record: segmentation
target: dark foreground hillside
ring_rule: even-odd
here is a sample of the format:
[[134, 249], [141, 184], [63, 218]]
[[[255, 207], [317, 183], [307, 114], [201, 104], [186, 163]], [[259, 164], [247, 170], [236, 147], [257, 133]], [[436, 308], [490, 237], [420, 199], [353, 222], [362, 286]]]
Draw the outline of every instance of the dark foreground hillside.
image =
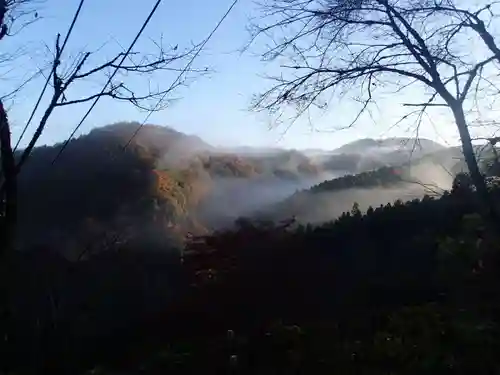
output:
[[500, 256], [496, 226], [486, 225], [476, 213], [476, 197], [462, 179], [457, 179], [452, 192], [439, 199], [426, 198], [405, 203], [399, 202], [369, 210], [364, 216], [356, 206], [334, 222], [318, 227], [240, 221], [238, 230], [220, 232], [205, 238], [193, 238], [180, 260], [163, 249], [124, 249], [116, 245], [98, 255], [76, 263], [40, 250], [9, 257], [2, 262], [2, 286], [1, 365], [7, 374], [191, 374], [195, 373], [288, 374], [419, 374], [424, 373], [457, 374], [498, 373], [500, 341]]

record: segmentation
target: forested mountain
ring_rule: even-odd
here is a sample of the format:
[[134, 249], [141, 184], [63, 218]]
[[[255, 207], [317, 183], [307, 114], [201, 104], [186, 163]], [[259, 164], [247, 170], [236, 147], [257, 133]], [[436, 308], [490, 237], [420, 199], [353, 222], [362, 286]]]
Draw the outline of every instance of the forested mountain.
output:
[[[88, 243], [96, 244], [116, 236], [122, 241], [169, 241], [182, 239], [188, 231], [202, 233], [213, 224], [207, 221], [220, 206], [221, 202], [235, 195], [234, 189], [255, 195], [257, 189], [269, 183], [276, 188], [305, 187], [309, 178], [317, 182], [321, 175], [319, 167], [298, 152], [284, 150], [270, 155], [240, 155], [220, 152], [196, 137], [183, 134], [169, 128], [150, 125], [144, 127], [128, 147], [123, 148], [139, 125], [135, 123], [120, 123], [97, 129], [71, 142], [62, 154], [52, 163], [62, 145], [36, 148], [20, 175], [19, 208], [19, 245], [23, 247], [40, 244], [63, 247], [65, 252], [73, 248], [76, 255]], [[232, 205], [230, 214], [238, 216], [238, 207]], [[229, 214], [225, 205], [226, 212], [216, 213], [219, 217]], [[233, 195], [228, 196], [226, 189]]]
[[[62, 145], [37, 147], [20, 176], [19, 223], [19, 247], [42, 245], [60, 248], [72, 257], [111, 241], [173, 244], [181, 247], [187, 233], [201, 234], [211, 230], [229, 226], [240, 216], [251, 216], [282, 201], [287, 210], [278, 214], [296, 214], [293, 210], [297, 205], [295, 195], [290, 206], [287, 199], [296, 192], [333, 178], [369, 169], [367, 163], [360, 165], [360, 158], [365, 158], [358, 142], [344, 147], [348, 150], [356, 150], [357, 154], [326, 152], [321, 156], [309, 156], [296, 150], [240, 148], [240, 154], [233, 150], [215, 148], [194, 136], [189, 136], [166, 127], [145, 125], [129, 145], [124, 148], [140, 124], [134, 123], [120, 123], [93, 130], [88, 134], [72, 141], [56, 161], [52, 163]], [[402, 140], [391, 139], [380, 142], [364, 140], [360, 143], [395, 148]], [[429, 153], [439, 147], [430, 141], [425, 141]], [[349, 209], [354, 199], [345, 198], [342, 209]], [[383, 203], [404, 197], [390, 195], [382, 199]], [[326, 211], [324, 216], [317, 220], [330, 219], [336, 215]], [[315, 216], [312, 206], [305, 218]], [[353, 188], [348, 182], [342, 189]], [[372, 165], [380, 165], [378, 158]], [[420, 190], [415, 197], [423, 195]]]

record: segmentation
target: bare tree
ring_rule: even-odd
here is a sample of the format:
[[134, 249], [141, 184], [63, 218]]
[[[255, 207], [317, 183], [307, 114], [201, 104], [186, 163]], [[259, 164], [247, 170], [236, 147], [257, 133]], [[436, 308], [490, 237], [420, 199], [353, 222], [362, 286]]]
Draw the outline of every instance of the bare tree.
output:
[[[397, 93], [413, 86], [422, 88], [422, 102], [401, 103], [410, 109], [400, 121], [417, 116], [417, 126], [430, 108], [441, 107], [449, 110], [458, 129], [467, 166], [480, 195], [484, 211], [491, 214], [492, 207], [485, 182], [478, 166], [468, 126], [466, 114], [472, 99], [480, 93], [490, 92], [495, 83], [489, 78], [493, 69], [496, 76], [500, 54], [488, 25], [494, 19], [493, 8], [497, 3], [489, 3], [477, 8], [462, 8], [453, 0], [265, 0], [260, 5], [264, 13], [261, 23], [253, 26], [253, 41], [260, 36], [265, 36], [272, 42], [264, 54], [265, 59], [283, 59], [281, 76], [273, 77], [274, 83], [270, 89], [257, 97], [254, 109], [281, 113], [291, 104], [296, 106], [298, 117], [314, 106], [324, 108], [328, 105], [326, 96], [351, 94], [361, 107], [350, 125], [354, 124], [376, 101], [380, 92], [392, 86]], [[479, 46], [480, 52], [471, 53], [470, 46]]]
[[[3, 228], [11, 228], [4, 233], [4, 240], [1, 245], [8, 246], [11, 242], [16, 219], [16, 179], [37, 143], [55, 110], [59, 108], [92, 102], [91, 111], [99, 99], [106, 98], [126, 102], [142, 110], [149, 111], [158, 111], [165, 108], [171, 101], [173, 92], [193, 77], [193, 72], [197, 75], [206, 73], [207, 69], [192, 68], [190, 63], [199, 50], [199, 45], [192, 45], [184, 49], [177, 46], [165, 48], [162, 43], [154, 42], [157, 51], [140, 52], [133, 49], [135, 43], [157, 8], [158, 2], [128, 50], [120, 51], [110, 58], [100, 62], [97, 52], [81, 52], [75, 58], [67, 57], [64, 50], [68, 37], [62, 43], [60, 34], [56, 37], [47, 84], [51, 90], [48, 103], [42, 110], [42, 115], [26, 147], [17, 155], [11, 144], [11, 136], [6, 113], [0, 102], [0, 145], [2, 153], [2, 170], [0, 192], [2, 204], [1, 216], [4, 222]], [[7, 15], [15, 9], [14, 5], [27, 3], [31, 0], [0, 0], [0, 22], [1, 37], [9, 34], [3, 26]], [[101, 86], [83, 96], [74, 97], [72, 89], [80, 83], [99, 80], [103, 81]], [[163, 88], [151, 82], [154, 74], [160, 72], [171, 72], [177, 77], [173, 84]], [[138, 77], [143, 77], [142, 91], [126, 83]], [[74, 21], [78, 18], [80, 7], [75, 16]]]
[[[133, 76], [149, 76], [162, 71], [182, 71], [178, 66], [191, 57], [198, 50], [196, 45], [182, 52], [178, 52], [178, 47], [165, 50], [162, 45], [157, 45], [158, 50], [155, 54], [123, 51], [118, 53], [110, 59], [100, 64], [87, 67], [87, 61], [92, 57], [92, 52], [81, 53], [78, 57], [66, 64], [66, 71], [61, 72], [61, 66], [63, 57], [61, 52], [60, 35], [57, 35], [52, 65], [51, 80], [52, 93], [50, 101], [27, 146], [23, 151], [16, 165], [17, 174], [30, 155], [55, 109], [94, 101], [99, 98], [109, 98], [119, 101], [127, 102], [141, 110], [150, 111], [158, 111], [164, 109], [170, 102], [171, 97], [169, 95], [186, 82], [186, 76], [174, 85], [164, 88], [159, 87], [153, 88], [153, 85], [146, 85], [146, 91], [139, 92], [126, 84], [125, 79], [133, 80]], [[81, 97], [71, 97], [70, 89], [80, 81], [86, 81], [105, 77], [104, 87]], [[207, 69], [189, 69], [188, 72], [205, 73]]]

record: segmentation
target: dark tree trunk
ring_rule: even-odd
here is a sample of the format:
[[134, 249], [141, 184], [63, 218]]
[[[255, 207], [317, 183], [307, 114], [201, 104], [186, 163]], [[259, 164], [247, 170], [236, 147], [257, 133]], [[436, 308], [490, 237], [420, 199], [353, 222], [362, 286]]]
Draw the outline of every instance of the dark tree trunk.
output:
[[461, 103], [457, 103], [450, 105], [459, 131], [464, 156], [469, 172], [471, 179], [477, 190], [481, 206], [482, 214], [489, 220], [498, 221], [497, 213], [487, 187], [485, 179], [480, 170], [474, 150], [469, 130], [466, 121], [464, 112]]
[[12, 245], [16, 225], [17, 209], [17, 178], [16, 173], [15, 160], [11, 144], [11, 135], [6, 112], [0, 100], [0, 150], [5, 189], [1, 198], [4, 200], [4, 221], [1, 230], [0, 256], [9, 250]]

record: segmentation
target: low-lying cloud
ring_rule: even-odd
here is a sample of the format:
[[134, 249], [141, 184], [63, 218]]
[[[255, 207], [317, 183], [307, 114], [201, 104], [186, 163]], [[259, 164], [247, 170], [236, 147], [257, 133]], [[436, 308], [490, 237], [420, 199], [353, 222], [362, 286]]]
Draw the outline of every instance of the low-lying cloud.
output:
[[359, 204], [360, 211], [365, 212], [370, 206], [374, 208], [398, 200], [407, 201], [421, 198], [425, 195], [439, 195], [451, 188], [453, 179], [445, 167], [431, 162], [426, 162], [415, 165], [406, 170], [402, 177], [402, 181], [389, 187], [355, 188], [330, 192], [326, 191], [317, 193], [307, 192], [302, 192], [294, 196], [288, 201], [282, 204], [276, 213], [271, 215], [278, 219], [283, 219], [295, 216], [299, 222], [315, 224], [333, 220], [345, 212], [351, 211], [355, 202]]

